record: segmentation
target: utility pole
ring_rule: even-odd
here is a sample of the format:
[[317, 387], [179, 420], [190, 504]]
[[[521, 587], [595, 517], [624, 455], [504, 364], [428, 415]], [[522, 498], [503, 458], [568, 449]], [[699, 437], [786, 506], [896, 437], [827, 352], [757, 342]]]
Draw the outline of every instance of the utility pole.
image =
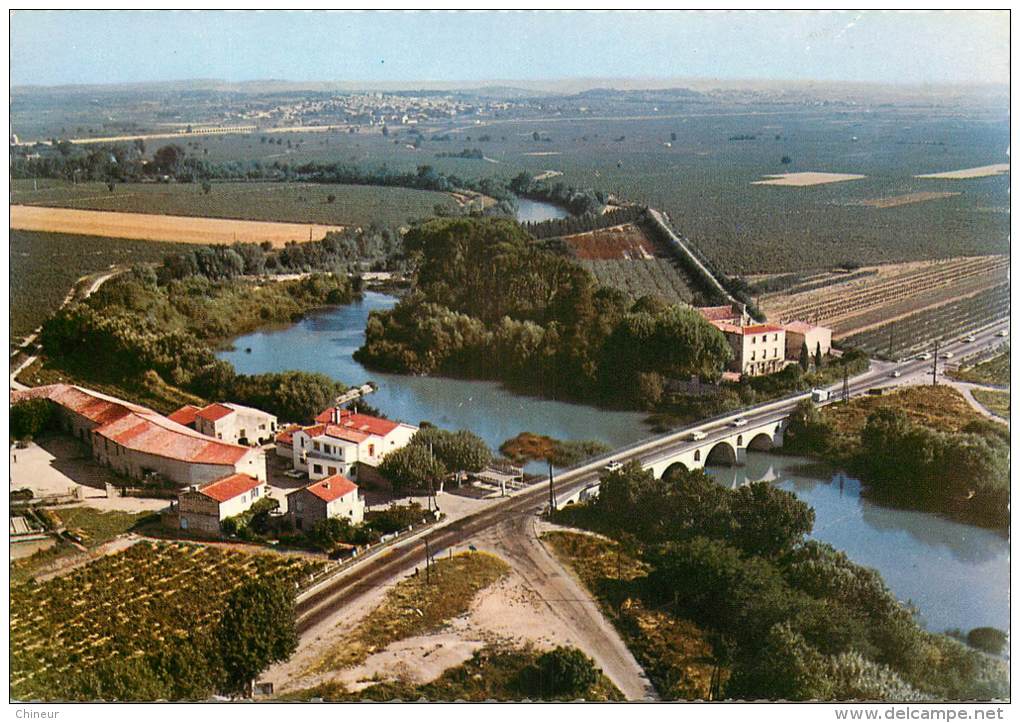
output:
[[848, 371], [846, 367], [844, 367], [843, 381], [842, 392], [842, 399], [844, 404], [848, 404], [849, 402], [850, 395], [848, 379]]
[[554, 484], [553, 467], [552, 462], [547, 460], [549, 465], [549, 481], [550, 515], [556, 508], [556, 501], [553, 484]]
[[937, 338], [935, 344], [935, 348], [933, 357], [932, 374], [932, 384], [933, 386], [937, 385], [937, 373], [938, 351], [939, 347]]
[[430, 549], [429, 538], [426, 536], [424, 540], [426, 552], [426, 584], [429, 585], [430, 583]]

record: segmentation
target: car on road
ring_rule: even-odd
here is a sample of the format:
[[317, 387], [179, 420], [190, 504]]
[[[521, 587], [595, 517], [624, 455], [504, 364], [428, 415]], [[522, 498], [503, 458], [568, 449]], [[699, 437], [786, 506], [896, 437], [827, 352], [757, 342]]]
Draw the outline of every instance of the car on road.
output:
[[1009, 332], [1005, 329], [1001, 330], [997, 333], [998, 338], [999, 337], [1007, 337]]
[[919, 360], [926, 361], [931, 359], [932, 357], [931, 353], [926, 352], [921, 354], [916, 358]]
[[902, 372], [901, 371], [897, 369], [898, 370], [893, 370], [890, 375], [890, 377], [894, 378], [898, 378], [902, 376]]
[[688, 436], [689, 441], [699, 441], [705, 439], [707, 435], [706, 432], [699, 430], [694, 430]]
[[301, 470], [296, 469], [292, 469], [284, 472], [284, 476], [293, 479], [301, 479], [305, 477], [305, 472]]
[[743, 418], [737, 418], [730, 423], [732, 427], [742, 427], [748, 424], [747, 420]]
[[622, 469], [623, 465], [618, 461], [612, 460], [603, 467], [604, 471], [612, 473]]
[[976, 337], [973, 335], [968, 335], [962, 339], [963, 344], [964, 343], [970, 343], [974, 342]]
[[947, 351], [941, 355], [943, 359], [950, 359], [954, 357], [955, 356], [953, 352], [949, 351]]

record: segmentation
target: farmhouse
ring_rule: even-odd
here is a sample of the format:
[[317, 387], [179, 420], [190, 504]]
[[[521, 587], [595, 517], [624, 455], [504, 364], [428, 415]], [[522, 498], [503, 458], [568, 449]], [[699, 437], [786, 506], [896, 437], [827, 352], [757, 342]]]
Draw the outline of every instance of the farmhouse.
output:
[[786, 358], [793, 360], [799, 359], [803, 345], [807, 345], [808, 352], [813, 356], [820, 347], [822, 355], [828, 354], [831, 348], [832, 331], [828, 328], [814, 325], [801, 321], [792, 321], [783, 325], [786, 332]]
[[55, 405], [61, 428], [88, 446], [95, 459], [122, 474], [137, 479], [161, 478], [182, 486], [207, 483], [235, 473], [242, 473], [261, 480], [266, 480], [265, 455], [260, 451], [209, 438], [147, 408], [87, 389], [67, 384], [55, 384], [11, 393], [11, 405], [30, 399], [47, 399]]
[[282, 457], [288, 460], [293, 460], [293, 434], [303, 428], [300, 425], [292, 424], [286, 426], [279, 430], [275, 437], [275, 451], [277, 456]]
[[295, 529], [302, 530], [311, 530], [318, 522], [332, 517], [346, 519], [352, 524], [358, 524], [363, 521], [365, 504], [356, 484], [342, 475], [334, 475], [319, 480], [287, 495], [287, 508]]
[[192, 486], [178, 494], [178, 517], [180, 529], [215, 534], [220, 532], [220, 523], [225, 519], [241, 513], [248, 509], [259, 499], [268, 494], [268, 488], [263, 481], [245, 474], [233, 474], [200, 486]]
[[170, 415], [169, 419], [193, 428], [204, 435], [235, 444], [239, 444], [255, 446], [272, 440], [277, 428], [277, 417], [257, 409], [237, 404], [224, 402], [211, 404], [201, 409], [191, 405], [185, 405]]
[[743, 304], [731, 304], [708, 307], [695, 307], [696, 311], [709, 322], [722, 322], [738, 326], [742, 326], [749, 323], [750, 319]]
[[308, 472], [309, 478], [315, 480], [338, 474], [356, 478], [358, 462], [375, 468], [387, 454], [408, 444], [418, 427], [334, 407], [319, 414], [316, 418], [317, 424], [294, 431], [290, 436], [294, 468]]
[[784, 327], [773, 324], [755, 324], [739, 326], [727, 322], [717, 321], [712, 325], [722, 331], [734, 352], [730, 365], [730, 370], [745, 375], [755, 376], [769, 374], [780, 371], [784, 367], [786, 358], [786, 333]]

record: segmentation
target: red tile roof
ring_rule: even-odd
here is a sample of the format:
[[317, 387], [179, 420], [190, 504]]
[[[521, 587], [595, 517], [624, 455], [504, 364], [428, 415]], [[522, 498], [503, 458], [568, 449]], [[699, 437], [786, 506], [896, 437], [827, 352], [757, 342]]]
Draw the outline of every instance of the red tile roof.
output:
[[324, 501], [328, 503], [359, 489], [356, 484], [342, 475], [334, 475], [322, 479], [307, 486], [302, 489], [307, 491]]
[[704, 319], [711, 321], [723, 321], [740, 317], [739, 311], [734, 310], [731, 305], [720, 305], [722, 306], [702, 307], [696, 307], [696, 309]]
[[346, 428], [338, 425], [326, 423], [322, 423], [305, 428], [304, 431], [309, 437], [328, 436], [338, 439], [355, 443], [359, 443], [369, 438], [369, 434]]
[[198, 406], [190, 405], [185, 405], [168, 416], [168, 419], [188, 427], [193, 424], [199, 411]]
[[245, 474], [237, 473], [216, 480], [205, 485], [199, 489], [200, 493], [220, 503], [226, 502], [257, 487], [263, 483], [257, 479]]
[[785, 331], [783, 327], [773, 324], [758, 324], [743, 326], [739, 326], [729, 323], [721, 321], [712, 321], [711, 324], [721, 331], [728, 333], [747, 335], [751, 335], [761, 333]]
[[275, 440], [277, 444], [293, 445], [293, 434], [303, 428], [299, 425], [293, 424], [285, 427], [276, 435]]
[[825, 327], [821, 327], [799, 320], [795, 320], [788, 323], [784, 324], [785, 329], [788, 331], [802, 334], [817, 329], [822, 329]]
[[45, 398], [96, 423], [94, 433], [131, 450], [192, 463], [234, 465], [252, 450], [248, 448], [212, 439], [144, 407], [80, 387], [64, 384], [55, 384], [11, 395], [12, 403], [31, 398]]
[[196, 416], [208, 421], [214, 422], [227, 416], [234, 413], [234, 409], [219, 403], [213, 403], [198, 411]]
[[331, 407], [318, 414], [315, 419], [317, 423], [332, 423], [346, 428], [373, 435], [384, 437], [399, 426], [398, 422], [363, 414], [358, 414], [342, 408]]

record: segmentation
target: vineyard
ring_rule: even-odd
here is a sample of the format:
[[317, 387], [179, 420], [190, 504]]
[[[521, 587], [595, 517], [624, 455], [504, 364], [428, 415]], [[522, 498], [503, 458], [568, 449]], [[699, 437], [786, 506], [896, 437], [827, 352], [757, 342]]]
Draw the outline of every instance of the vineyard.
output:
[[843, 344], [895, 359], [901, 359], [915, 352], [927, 349], [936, 340], [951, 340], [1009, 316], [1009, 283], [1002, 283], [994, 287], [964, 298], [947, 303], [932, 309], [928, 309], [848, 337], [843, 340]]
[[832, 327], [836, 338], [846, 337], [885, 325], [891, 321], [993, 288], [1006, 279], [1009, 262], [1008, 256], [984, 256], [890, 266], [850, 274], [831, 274], [827, 285], [823, 277], [809, 277], [790, 290], [761, 297], [761, 304], [771, 320], [782, 321], [799, 319]]
[[619, 289], [634, 300], [650, 294], [658, 296], [668, 303], [690, 303], [694, 298], [694, 293], [688, 285], [683, 274], [672, 259], [662, 258], [648, 258], [650, 259], [581, 260], [582, 264], [593, 274], [601, 285]]
[[107, 556], [87, 566], [40, 584], [32, 582], [10, 586], [11, 696], [19, 699], [58, 698], [69, 675], [114, 658], [124, 659], [168, 649], [193, 632], [210, 629], [221, 616], [220, 601], [236, 587], [251, 577], [281, 575], [296, 582], [315, 572], [323, 564], [299, 558], [265, 554], [256, 555], [199, 545], [141, 542], [119, 554]]

